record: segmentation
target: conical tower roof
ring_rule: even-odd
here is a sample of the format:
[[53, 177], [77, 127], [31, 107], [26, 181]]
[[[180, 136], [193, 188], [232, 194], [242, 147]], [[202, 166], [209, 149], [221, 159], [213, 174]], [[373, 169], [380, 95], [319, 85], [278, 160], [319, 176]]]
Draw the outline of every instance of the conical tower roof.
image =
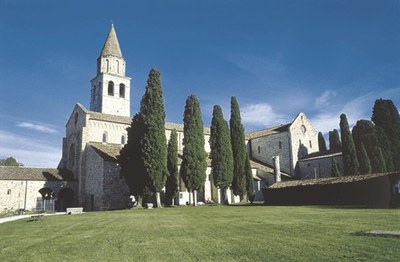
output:
[[114, 26], [115, 25], [111, 24], [111, 28], [109, 32], [106, 40], [101, 53], [100, 56], [106, 56], [111, 55], [115, 56], [120, 57], [122, 58], [122, 54], [120, 49], [119, 44], [115, 30]]

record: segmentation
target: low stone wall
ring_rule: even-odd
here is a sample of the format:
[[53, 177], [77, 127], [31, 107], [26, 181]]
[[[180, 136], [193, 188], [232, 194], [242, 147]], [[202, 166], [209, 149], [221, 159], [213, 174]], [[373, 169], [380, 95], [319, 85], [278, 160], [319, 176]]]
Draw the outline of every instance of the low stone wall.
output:
[[400, 173], [391, 174], [373, 175], [357, 180], [350, 177], [346, 177], [340, 181], [340, 178], [327, 184], [324, 179], [316, 179], [314, 183], [293, 183], [286, 186], [283, 182], [280, 186], [276, 184], [274, 186], [263, 190], [265, 205], [350, 205], [379, 208], [400, 207], [400, 193], [398, 187], [400, 183]]

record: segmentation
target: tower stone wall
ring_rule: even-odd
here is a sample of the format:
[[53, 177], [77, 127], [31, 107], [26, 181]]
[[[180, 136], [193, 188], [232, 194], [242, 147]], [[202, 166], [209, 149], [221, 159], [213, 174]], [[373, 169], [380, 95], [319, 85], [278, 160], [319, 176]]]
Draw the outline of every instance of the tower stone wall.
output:
[[130, 116], [130, 78], [125, 76], [126, 64], [121, 52], [115, 30], [113, 25], [112, 25], [101, 53], [97, 61], [97, 75], [91, 81], [91, 89], [90, 110], [92, 111], [109, 114], [123, 116]]
[[292, 166], [291, 175], [295, 177], [295, 168], [297, 163], [299, 159], [306, 156], [311, 153], [319, 151], [318, 138], [318, 133], [315, 128], [310, 121], [305, 115], [304, 113], [299, 113], [298, 115], [292, 123], [289, 129], [290, 133], [290, 137], [291, 149], [290, 151], [291, 155], [291, 168]]

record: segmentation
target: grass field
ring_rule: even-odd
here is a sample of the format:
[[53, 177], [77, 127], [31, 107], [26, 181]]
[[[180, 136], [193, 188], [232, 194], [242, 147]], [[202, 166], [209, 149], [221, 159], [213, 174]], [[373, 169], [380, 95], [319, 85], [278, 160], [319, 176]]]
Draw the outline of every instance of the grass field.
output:
[[0, 261], [58, 261], [62, 260], [121, 261], [256, 261], [297, 260], [307, 261], [338, 260], [399, 261], [400, 245], [400, 238], [363, 236], [361, 232], [373, 230], [400, 230], [400, 210], [360, 209], [309, 207], [225, 206], [200, 206], [202, 207], [169, 208], [146, 210], [142, 209], [118, 211], [86, 213], [81, 215], [62, 215], [45, 217], [38, 221], [30, 222], [23, 220], [0, 224]]

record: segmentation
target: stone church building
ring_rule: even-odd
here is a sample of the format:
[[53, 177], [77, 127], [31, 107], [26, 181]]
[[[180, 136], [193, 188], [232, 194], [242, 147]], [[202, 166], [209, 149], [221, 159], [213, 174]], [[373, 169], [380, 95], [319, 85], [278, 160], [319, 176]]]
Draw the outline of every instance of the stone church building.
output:
[[[119, 173], [119, 167], [116, 160], [122, 147], [127, 143], [127, 133], [126, 128], [131, 124], [130, 103], [131, 78], [125, 75], [126, 63], [121, 51], [114, 26], [112, 25], [97, 62], [97, 74], [91, 81], [90, 109], [85, 108], [82, 104], [75, 104], [66, 126], [66, 134], [63, 139], [62, 158], [57, 169], [50, 170], [58, 183], [47, 183], [49, 188], [54, 188], [54, 198], [61, 199], [57, 194], [60, 190], [62, 184], [69, 189], [72, 195], [69, 201], [69, 205], [82, 206], [86, 211], [97, 210], [120, 209], [128, 207], [130, 194], [124, 179]], [[312, 159], [307, 160], [307, 156], [314, 154], [319, 151], [318, 144], [318, 132], [303, 112], [299, 113], [291, 123], [272, 128], [246, 134], [246, 140], [252, 167], [256, 196], [256, 200], [263, 200], [261, 188], [271, 185], [277, 181], [298, 179], [325, 175], [331, 164], [331, 155], [320, 155], [318, 160]], [[214, 186], [210, 174], [212, 169], [208, 166], [206, 179], [203, 191], [199, 195], [199, 201], [220, 203], [220, 191]], [[178, 151], [182, 152], [183, 124], [165, 123], [165, 133], [168, 140], [172, 130], [176, 128], [178, 135]], [[180, 192], [177, 196], [176, 203], [185, 204], [189, 199], [189, 195], [182, 182]], [[7, 175], [5, 170], [0, 169], [0, 184], [18, 179], [18, 175]], [[204, 132], [206, 153], [210, 152], [209, 140], [210, 130], [205, 127]], [[42, 170], [36, 170], [37, 177], [47, 182]], [[230, 202], [236, 202], [240, 199], [228, 192]], [[2, 192], [0, 196], [0, 209], [4, 209], [3, 201]], [[34, 208], [34, 203], [29, 206], [24, 205], [26, 209]], [[58, 174], [72, 174], [67, 178]], [[340, 154], [336, 156], [340, 165], [341, 161]], [[277, 172], [274, 171], [278, 164]], [[8, 187], [4, 184], [2, 188]]]

